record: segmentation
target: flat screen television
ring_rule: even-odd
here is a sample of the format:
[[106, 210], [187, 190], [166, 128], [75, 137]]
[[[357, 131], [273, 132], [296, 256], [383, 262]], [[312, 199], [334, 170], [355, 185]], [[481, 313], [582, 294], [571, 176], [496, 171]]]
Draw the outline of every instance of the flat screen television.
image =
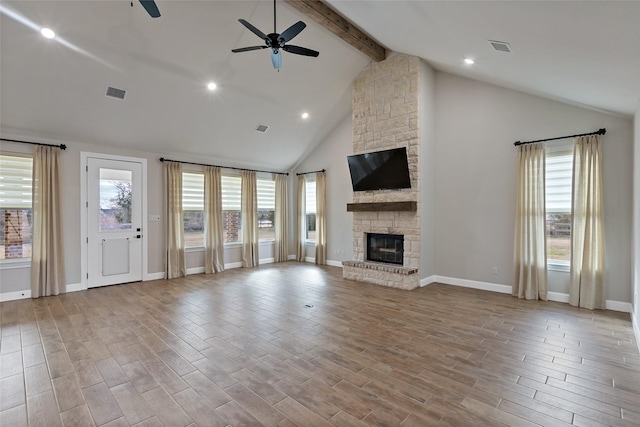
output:
[[396, 189], [411, 188], [410, 176], [408, 165], [406, 147], [348, 156], [347, 158], [352, 182], [353, 191], [363, 191], [387, 189]]

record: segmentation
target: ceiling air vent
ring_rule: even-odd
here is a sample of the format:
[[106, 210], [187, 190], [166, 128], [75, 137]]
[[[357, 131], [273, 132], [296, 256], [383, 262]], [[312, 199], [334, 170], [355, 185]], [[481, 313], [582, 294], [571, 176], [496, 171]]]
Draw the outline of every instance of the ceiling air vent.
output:
[[503, 52], [508, 52], [508, 53], [512, 52], [510, 45], [508, 43], [499, 41], [488, 40], [489, 42], [495, 50]]
[[124, 100], [126, 94], [126, 90], [120, 89], [114, 87], [108, 86], [106, 92], [106, 96], [122, 100]]
[[255, 130], [258, 132], [265, 133], [267, 131], [268, 127], [267, 125], [259, 124], [256, 128]]

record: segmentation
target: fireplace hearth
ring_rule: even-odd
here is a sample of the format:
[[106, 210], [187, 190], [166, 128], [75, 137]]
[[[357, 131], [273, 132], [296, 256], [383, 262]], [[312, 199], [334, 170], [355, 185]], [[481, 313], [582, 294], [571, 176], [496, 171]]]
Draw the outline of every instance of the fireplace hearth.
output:
[[367, 261], [380, 262], [401, 265], [403, 265], [403, 251], [404, 236], [395, 234], [366, 233]]

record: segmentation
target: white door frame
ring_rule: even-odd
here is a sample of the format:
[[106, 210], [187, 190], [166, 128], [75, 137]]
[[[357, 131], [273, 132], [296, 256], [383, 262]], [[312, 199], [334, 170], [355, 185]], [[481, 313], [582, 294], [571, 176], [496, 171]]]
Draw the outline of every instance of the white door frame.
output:
[[137, 162], [142, 164], [142, 232], [143, 236], [142, 243], [142, 281], [150, 280], [148, 273], [148, 239], [146, 235], [147, 229], [147, 159], [106, 154], [100, 153], [80, 152], [80, 195], [81, 201], [80, 205], [81, 215], [81, 286], [80, 290], [88, 289], [88, 282], [87, 278], [88, 270], [88, 211], [87, 206], [88, 202], [87, 185], [88, 176], [87, 165], [88, 158], [97, 158], [109, 160]]

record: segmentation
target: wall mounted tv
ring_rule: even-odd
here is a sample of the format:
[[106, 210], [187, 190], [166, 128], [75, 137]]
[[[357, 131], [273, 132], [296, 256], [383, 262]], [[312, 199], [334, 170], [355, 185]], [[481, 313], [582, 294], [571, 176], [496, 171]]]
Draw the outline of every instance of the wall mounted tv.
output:
[[348, 156], [347, 158], [352, 182], [353, 191], [363, 191], [387, 189], [394, 189], [411, 188], [410, 176], [408, 165], [406, 147]]

